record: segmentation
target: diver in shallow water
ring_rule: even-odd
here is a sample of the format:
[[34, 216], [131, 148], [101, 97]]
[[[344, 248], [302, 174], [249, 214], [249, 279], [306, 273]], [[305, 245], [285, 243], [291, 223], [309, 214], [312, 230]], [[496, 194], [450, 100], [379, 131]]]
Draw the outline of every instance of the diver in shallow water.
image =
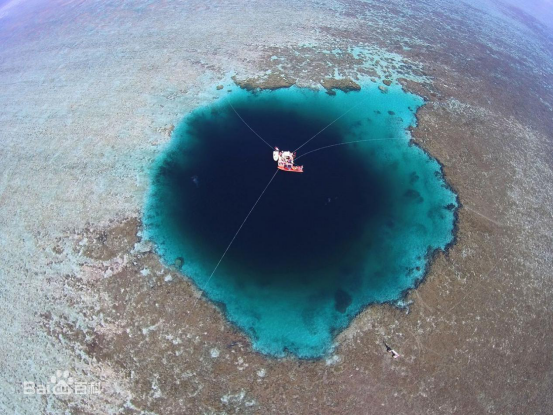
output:
[[393, 358], [397, 358], [401, 356], [394, 350], [384, 342], [385, 348], [386, 346], [386, 351], [391, 354]]

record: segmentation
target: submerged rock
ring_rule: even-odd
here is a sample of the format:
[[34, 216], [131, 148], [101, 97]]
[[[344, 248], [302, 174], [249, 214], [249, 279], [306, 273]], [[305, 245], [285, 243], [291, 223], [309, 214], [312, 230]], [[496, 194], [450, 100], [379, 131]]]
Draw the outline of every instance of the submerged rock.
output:
[[409, 180], [410, 184], [412, 184], [416, 182], [420, 179], [420, 176], [414, 171], [410, 173]]
[[349, 78], [339, 79], [330, 78], [326, 78], [320, 83], [327, 91], [331, 91], [337, 89], [347, 93], [348, 92], [357, 91], [361, 91], [361, 86]]
[[288, 88], [294, 85], [296, 81], [290, 78], [282, 72], [278, 72], [274, 73], [270, 73], [267, 77], [248, 78], [241, 80], [234, 76], [233, 75], [232, 80], [241, 88], [249, 91], [253, 91], [258, 89], [263, 90], [275, 90], [283, 88]]
[[409, 189], [404, 192], [404, 197], [413, 201], [417, 203], [421, 203], [425, 200], [424, 199], [419, 192], [413, 189]]
[[335, 304], [335, 308], [338, 312], [343, 313], [344, 313], [351, 304], [352, 302], [352, 297], [345, 291], [341, 289], [339, 289], [335, 292], [334, 296]]

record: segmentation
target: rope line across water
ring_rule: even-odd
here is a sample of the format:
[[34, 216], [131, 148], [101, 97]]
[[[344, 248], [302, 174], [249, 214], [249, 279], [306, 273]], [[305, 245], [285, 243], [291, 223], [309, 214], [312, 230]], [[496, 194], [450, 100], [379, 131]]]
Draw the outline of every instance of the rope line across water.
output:
[[340, 119], [346, 115], [355, 108], [367, 101], [370, 97], [368, 97], [360, 101], [351, 107], [341, 115], [332, 121], [332, 122], [327, 125], [313, 136], [310, 138], [300, 146], [293, 151], [295, 152], [307, 144], [316, 137], [336, 122]]
[[[265, 187], [260, 195], [252, 207], [242, 223], [234, 235], [215, 267], [213, 271], [206, 282], [201, 289], [203, 293], [222, 261], [228, 251], [241, 230], [253, 211], [264, 194], [274, 179], [279, 170], [277, 169], [266, 186]], [[201, 293], [196, 299], [192, 306], [193, 308], [201, 296]]]
[[310, 151], [303, 154], [296, 158], [296, 160], [297, 160], [311, 153], [325, 149], [338, 146], [342, 146], [342, 145], [358, 143], [376, 141], [398, 140], [404, 140], [404, 138], [375, 138], [377, 139], [372, 139], [358, 140], [341, 143], [334, 144], [321, 147]]
[[240, 119], [256, 136], [272, 149], [274, 149], [273, 146], [272, 146], [257, 133], [240, 115], [234, 107], [230, 101], [228, 101], [229, 104], [233, 110]]

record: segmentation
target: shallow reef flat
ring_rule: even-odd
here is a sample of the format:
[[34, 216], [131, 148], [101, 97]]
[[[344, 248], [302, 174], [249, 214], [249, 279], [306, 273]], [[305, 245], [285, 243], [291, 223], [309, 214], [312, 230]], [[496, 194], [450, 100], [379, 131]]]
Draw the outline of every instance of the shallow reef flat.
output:
[[[3, 413], [115, 413], [385, 413], [550, 413], [553, 409], [553, 333], [552, 229], [553, 167], [551, 162], [553, 97], [550, 82], [553, 66], [551, 26], [535, 9], [506, 2], [434, 0], [423, 2], [392, 1], [243, 2], [63, 1], [30, 0], [0, 3], [0, 331], [1, 337], [0, 408]], [[191, 280], [179, 276], [187, 261], [162, 262], [143, 225], [143, 210], [156, 160], [169, 146], [181, 121], [196, 108], [218, 102], [231, 85], [247, 86], [256, 94], [261, 89], [307, 88], [334, 99], [367, 81], [388, 97], [396, 87], [424, 98], [425, 104], [416, 111], [417, 126], [410, 129], [413, 144], [439, 162], [446, 181], [459, 197], [456, 240], [446, 254], [436, 254], [423, 282], [397, 305], [374, 305], [363, 309], [334, 339], [328, 352], [319, 359], [273, 358], [258, 352], [245, 334], [225, 318], [223, 307], [204, 300]], [[101, 393], [36, 396], [22, 393], [22, 382], [49, 384], [57, 370], [69, 370], [72, 380], [101, 384]], [[391, 359], [382, 342], [399, 351], [401, 358]], [[336, 293], [338, 308], [347, 310], [347, 297]]]

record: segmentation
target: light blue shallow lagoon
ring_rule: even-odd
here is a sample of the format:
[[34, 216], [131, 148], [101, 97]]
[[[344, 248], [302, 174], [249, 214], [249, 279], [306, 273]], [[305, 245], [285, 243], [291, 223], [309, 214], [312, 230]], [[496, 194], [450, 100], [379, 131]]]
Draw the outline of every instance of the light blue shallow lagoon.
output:
[[[147, 198], [144, 215], [145, 234], [156, 244], [158, 253], [167, 264], [183, 261], [181, 272], [192, 280], [208, 299], [217, 304], [228, 319], [247, 334], [256, 350], [267, 355], [281, 357], [290, 354], [303, 358], [320, 358], [332, 348], [333, 339], [361, 311], [369, 305], [400, 300], [422, 280], [434, 253], [447, 247], [454, 239], [457, 198], [443, 177], [439, 163], [417, 146], [411, 144], [408, 128], [416, 125], [415, 112], [424, 103], [421, 98], [393, 85], [383, 93], [375, 83], [367, 82], [360, 91], [330, 95], [324, 92], [298, 88], [251, 92], [236, 88], [213, 104], [199, 108], [187, 116], [175, 130], [171, 141], [153, 166], [151, 188]], [[271, 146], [293, 151], [318, 133], [313, 139], [298, 151], [298, 164], [304, 164], [303, 174], [278, 172], [211, 278], [214, 269], [229, 243], [276, 170], [271, 148], [253, 133], [251, 128]], [[192, 305], [191, 299], [183, 299], [184, 305]]]

